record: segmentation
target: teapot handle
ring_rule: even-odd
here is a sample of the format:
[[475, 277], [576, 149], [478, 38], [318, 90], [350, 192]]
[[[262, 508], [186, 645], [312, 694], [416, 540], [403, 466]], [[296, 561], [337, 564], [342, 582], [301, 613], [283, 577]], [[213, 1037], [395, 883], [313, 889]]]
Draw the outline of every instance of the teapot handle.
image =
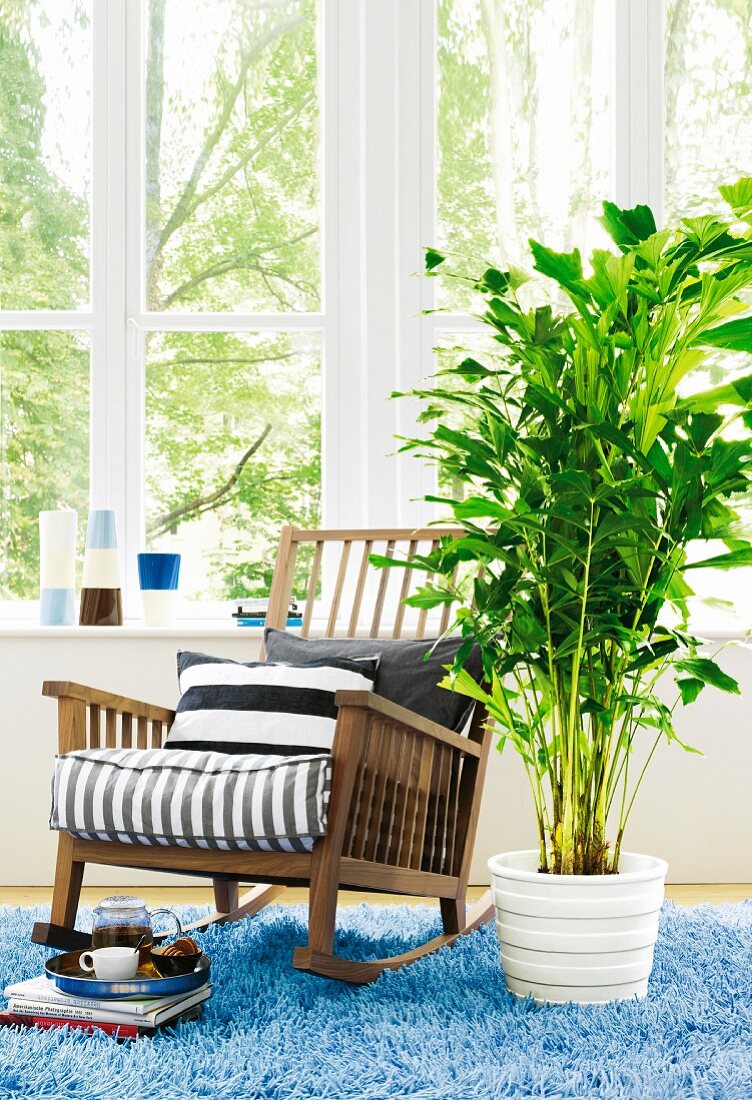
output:
[[[182, 936], [182, 927], [180, 919], [174, 911], [168, 908], [162, 907], [149, 911], [149, 916], [150, 920], [158, 914], [167, 914], [174, 920], [178, 937]], [[167, 936], [169, 933], [159, 933], [158, 936]], [[152, 935], [156, 935], [154, 931]]]

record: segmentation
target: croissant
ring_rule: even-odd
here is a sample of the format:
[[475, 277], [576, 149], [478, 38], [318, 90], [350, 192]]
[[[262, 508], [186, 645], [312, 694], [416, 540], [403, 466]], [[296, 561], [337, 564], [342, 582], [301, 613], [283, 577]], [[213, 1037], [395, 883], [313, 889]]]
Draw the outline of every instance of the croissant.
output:
[[169, 945], [162, 950], [162, 955], [167, 956], [186, 956], [201, 954], [201, 949], [194, 939], [190, 937], [181, 937], [173, 943]]

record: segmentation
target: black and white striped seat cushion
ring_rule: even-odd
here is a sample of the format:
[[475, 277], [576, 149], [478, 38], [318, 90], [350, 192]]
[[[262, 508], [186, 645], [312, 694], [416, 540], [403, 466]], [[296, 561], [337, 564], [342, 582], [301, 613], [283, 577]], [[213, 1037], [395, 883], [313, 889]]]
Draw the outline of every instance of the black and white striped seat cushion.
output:
[[50, 826], [85, 839], [117, 840], [128, 843], [236, 850], [311, 851], [315, 839], [325, 833], [331, 773], [331, 757], [325, 754], [297, 756], [226, 755], [221, 753], [167, 749], [91, 749], [72, 752], [56, 758]]
[[283, 755], [322, 753], [331, 750], [337, 714], [334, 694], [339, 690], [372, 690], [378, 666], [378, 656], [354, 659], [323, 658], [319, 661], [302, 665], [252, 662], [244, 663], [181, 650], [178, 654], [178, 676], [181, 695], [175, 718], [164, 747], [246, 754], [250, 752]]

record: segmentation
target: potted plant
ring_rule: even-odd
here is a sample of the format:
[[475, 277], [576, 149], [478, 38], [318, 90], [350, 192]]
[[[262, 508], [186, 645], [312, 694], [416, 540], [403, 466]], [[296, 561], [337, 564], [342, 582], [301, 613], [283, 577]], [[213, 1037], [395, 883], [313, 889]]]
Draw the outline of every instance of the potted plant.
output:
[[[752, 178], [721, 189], [732, 215], [692, 217], [659, 232], [647, 206], [624, 210], [606, 202], [602, 221], [619, 251], [594, 251], [586, 274], [578, 250], [563, 255], [530, 241], [534, 269], [556, 284], [556, 298], [535, 308], [522, 305], [522, 273], [490, 267], [474, 282], [495, 352], [465, 358], [412, 395], [421, 398], [425, 437], [405, 441], [403, 446], [433, 460], [463, 495], [433, 497], [464, 532], [413, 563], [381, 561], [426, 570], [434, 577], [407, 602], [422, 608], [456, 604], [456, 623], [468, 639], [443, 685], [483, 702], [499, 732], [499, 750], [509, 742], [522, 758], [538, 829], [535, 849], [498, 855], [490, 861], [502, 963], [510, 991], [548, 1001], [597, 1001], [646, 994], [667, 866], [661, 859], [623, 851], [625, 831], [646, 769], [662, 739], [693, 751], [676, 732], [682, 707], [691, 704], [707, 684], [731, 693], [740, 691], [687, 626], [692, 571], [703, 566], [724, 570], [752, 564], [752, 551], [734, 506], [752, 478], [752, 374], [694, 392], [712, 349], [752, 350], [752, 317], [730, 317], [749, 310], [739, 293], [752, 286]], [[461, 666], [474, 641], [482, 650], [486, 682], [479, 686]], [[450, 266], [439, 252], [427, 252], [427, 270], [434, 276]]]

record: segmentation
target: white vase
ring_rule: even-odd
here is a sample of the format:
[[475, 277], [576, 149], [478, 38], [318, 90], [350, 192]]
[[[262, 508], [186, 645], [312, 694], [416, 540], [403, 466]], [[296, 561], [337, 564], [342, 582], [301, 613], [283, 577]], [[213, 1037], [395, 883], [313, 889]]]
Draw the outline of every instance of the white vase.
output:
[[521, 851], [499, 854], [489, 860], [501, 960], [508, 990], [521, 997], [532, 996], [536, 1001], [558, 1003], [568, 1002], [591, 1003], [645, 996], [652, 965], [667, 868], [666, 861], [646, 855], [621, 853], [619, 874], [593, 876], [540, 874], [538, 851]]
[[73, 625], [75, 621], [75, 584], [77, 513], [72, 510], [51, 510], [39, 512], [40, 558], [40, 624], [45, 625]]
[[120, 584], [120, 574], [115, 511], [110, 509], [91, 509], [89, 515], [83, 569], [79, 622], [81, 626], [104, 625], [118, 626], [123, 624], [122, 598]]

